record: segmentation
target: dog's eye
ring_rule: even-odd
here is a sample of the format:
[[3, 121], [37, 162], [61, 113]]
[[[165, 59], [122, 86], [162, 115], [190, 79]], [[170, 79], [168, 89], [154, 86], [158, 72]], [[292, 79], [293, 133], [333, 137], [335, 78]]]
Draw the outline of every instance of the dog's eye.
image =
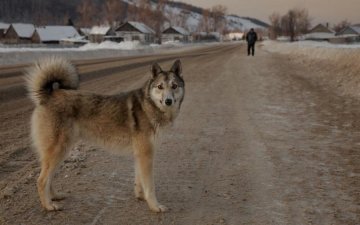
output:
[[177, 84], [173, 84], [172, 87], [172, 89], [175, 89], [179, 86]]
[[161, 84], [156, 87], [161, 90], [163, 89], [163, 86]]

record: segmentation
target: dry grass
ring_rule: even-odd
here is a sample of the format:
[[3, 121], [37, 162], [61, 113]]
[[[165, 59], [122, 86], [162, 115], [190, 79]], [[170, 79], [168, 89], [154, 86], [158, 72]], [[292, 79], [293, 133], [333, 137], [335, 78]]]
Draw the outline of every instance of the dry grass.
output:
[[309, 68], [317, 74], [317, 77], [312, 77], [323, 84], [328, 85], [341, 95], [347, 95], [356, 97], [360, 97], [360, 48], [351, 48], [344, 46], [342, 48], [328, 47], [332, 45], [319, 46], [312, 43], [307, 44], [291, 43], [269, 42], [264, 43], [263, 48], [268, 51], [275, 52], [288, 55], [291, 59], [304, 66]]

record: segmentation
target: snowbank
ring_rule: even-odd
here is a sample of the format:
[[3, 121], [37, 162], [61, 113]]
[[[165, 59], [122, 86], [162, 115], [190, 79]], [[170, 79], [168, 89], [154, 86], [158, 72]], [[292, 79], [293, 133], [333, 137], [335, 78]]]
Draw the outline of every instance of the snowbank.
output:
[[360, 44], [333, 44], [326, 42], [304, 41], [294, 42], [292, 43], [288, 42], [264, 41], [262, 48], [270, 52], [285, 54], [292, 60], [299, 64], [304, 65], [304, 67], [308, 67], [317, 72], [318, 77], [309, 79], [316, 79], [321, 82], [328, 85], [340, 94], [360, 97], [360, 65], [359, 61], [360, 57]]
[[59, 52], [64, 51], [66, 52], [73, 51], [73, 52], [80, 51], [98, 50], [102, 49], [123, 50], [136, 50], [149, 48], [149, 46], [145, 45], [143, 45], [137, 41], [130, 42], [130, 41], [126, 42], [122, 42], [118, 43], [109, 41], [104, 41], [106, 42], [98, 43], [90, 43], [83, 45], [85, 46], [77, 47], [52, 47], [54, 48], [48, 47], [40, 47], [44, 45], [39, 45], [39, 47], [11, 47], [3, 45], [0, 45], [0, 52], [39, 52], [37, 51], [46, 52]]
[[85, 50], [83, 51], [90, 50], [106, 49], [123, 50], [136, 50], [145, 48], [148, 46], [141, 45], [141, 43], [137, 41], [126, 41], [118, 43], [109, 41], [105, 41], [101, 43], [89, 43], [85, 45], [80, 47], [79, 50]]

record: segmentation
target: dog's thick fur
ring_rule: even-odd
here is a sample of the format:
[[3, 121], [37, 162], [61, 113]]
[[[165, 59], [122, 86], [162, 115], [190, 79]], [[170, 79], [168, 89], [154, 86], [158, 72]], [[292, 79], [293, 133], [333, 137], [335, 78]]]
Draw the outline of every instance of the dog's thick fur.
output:
[[35, 106], [31, 122], [31, 132], [33, 143], [39, 155], [41, 166], [41, 170], [37, 185], [42, 206], [48, 210], [59, 210], [60, 208], [53, 200], [64, 198], [55, 192], [52, 186], [52, 179], [56, 169], [68, 154], [70, 149], [77, 140], [81, 139], [114, 151], [120, 151], [127, 147], [132, 147], [135, 159], [135, 194], [137, 198], [146, 200], [151, 210], [159, 212], [167, 211], [166, 207], [158, 203], [155, 193], [153, 174], [154, 139], [158, 130], [162, 127], [173, 122], [179, 112], [185, 91], [180, 60], [177, 60], [169, 71], [163, 71], [157, 63], [153, 65], [151, 71], [152, 75], [142, 88], [125, 93], [113, 95], [102, 95], [78, 91], [79, 77], [73, 65], [61, 58], [51, 58], [37, 62], [33, 68], [29, 70], [26, 77], [29, 94]]

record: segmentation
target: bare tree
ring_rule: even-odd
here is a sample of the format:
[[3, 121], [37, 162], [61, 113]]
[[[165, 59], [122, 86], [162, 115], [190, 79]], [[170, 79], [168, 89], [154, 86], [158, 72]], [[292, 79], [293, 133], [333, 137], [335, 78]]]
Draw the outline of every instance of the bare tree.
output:
[[346, 19], [342, 21], [337, 24], [336, 23], [333, 27], [333, 29], [335, 32], [339, 32], [341, 31], [345, 28], [350, 26], [352, 24], [347, 20]]
[[310, 25], [310, 19], [308, 13], [306, 9], [292, 9], [288, 11], [288, 13], [282, 16], [280, 21], [282, 33], [290, 37], [290, 41], [295, 41], [296, 37], [301, 34], [305, 34], [308, 30]]
[[199, 24], [199, 31], [203, 31], [208, 32], [210, 31], [211, 24], [210, 19], [211, 21], [210, 14], [210, 10], [208, 9], [204, 9], [202, 13], [202, 19]]
[[296, 26], [295, 31], [296, 29], [296, 35], [303, 34], [307, 33], [309, 30], [311, 24], [311, 20], [309, 16], [308, 10], [306, 9], [296, 9], [294, 10], [295, 12], [296, 22]]
[[211, 16], [213, 20], [214, 25], [213, 27], [213, 31], [218, 31], [218, 32], [222, 33], [225, 28], [226, 21], [225, 19], [225, 15], [227, 11], [227, 10], [226, 6], [220, 4], [212, 7], [211, 12]]
[[269, 30], [270, 32], [270, 37], [271, 39], [275, 39], [282, 34], [281, 21], [281, 15], [279, 13], [275, 12], [269, 16], [270, 25], [271, 25]]
[[119, 20], [123, 19], [121, 12], [123, 11], [122, 8], [123, 8], [121, 2], [118, 0], [106, 0], [103, 5], [104, 16], [107, 23], [112, 24]]
[[138, 9], [138, 20], [144, 23], [149, 22], [149, 20], [151, 20], [152, 13], [150, 0], [140, 0], [138, 3], [137, 7]]
[[79, 23], [81, 26], [85, 26], [87, 27], [92, 26], [94, 22], [94, 18], [96, 18], [96, 7], [92, 0], [82, 0], [81, 4], [77, 7], [77, 12], [80, 14]]
[[155, 12], [153, 12], [154, 23], [153, 27], [154, 27], [156, 34], [157, 37], [159, 41], [160, 44], [161, 40], [161, 36], [164, 22], [165, 22], [165, 17], [164, 12], [166, 5], [166, 0], [158, 0], [156, 7]]

